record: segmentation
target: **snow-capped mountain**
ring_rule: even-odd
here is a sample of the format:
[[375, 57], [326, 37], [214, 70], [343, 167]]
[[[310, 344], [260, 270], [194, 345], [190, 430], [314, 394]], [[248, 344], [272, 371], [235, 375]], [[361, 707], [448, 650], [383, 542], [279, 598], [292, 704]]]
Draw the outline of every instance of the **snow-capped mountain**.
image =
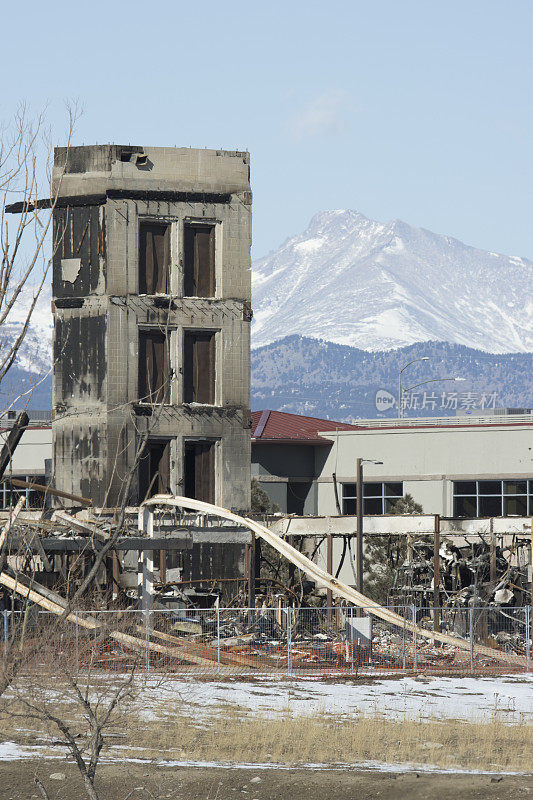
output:
[[[50, 368], [52, 361], [52, 334], [51, 287], [47, 282], [43, 287], [31, 317], [31, 321], [17, 356], [17, 366], [23, 370], [33, 373], [39, 373]], [[7, 320], [3, 325], [0, 335], [0, 353], [12, 346], [23, 327], [34, 296], [35, 286], [27, 284], [22, 290]]]
[[323, 211], [314, 216], [305, 232], [289, 239], [276, 251], [253, 263], [253, 347], [258, 348], [292, 333], [369, 350], [385, 350], [425, 341], [446, 341], [496, 353], [533, 351], [533, 262], [524, 258], [510, 257], [473, 248], [453, 238], [410, 226], [398, 220], [387, 223], [376, 222], [353, 210]]
[[[253, 263], [254, 349], [295, 335], [376, 352], [412, 345], [418, 342], [446, 342], [495, 353], [533, 352], [533, 262], [524, 258], [509, 257], [472, 248], [452, 238], [413, 227], [397, 220], [386, 224], [373, 221], [354, 211], [325, 211], [314, 216], [305, 232], [286, 241], [277, 251]], [[10, 379], [16, 390], [19, 382], [49, 371], [52, 362], [51, 339], [52, 335], [51, 290], [47, 284], [40, 296]], [[0, 350], [13, 341], [21, 329], [35, 288], [27, 285], [0, 334]], [[524, 375], [526, 395], [530, 397], [530, 384]], [[5, 379], [1, 391], [9, 391]], [[523, 395], [514, 393], [513, 402]]]

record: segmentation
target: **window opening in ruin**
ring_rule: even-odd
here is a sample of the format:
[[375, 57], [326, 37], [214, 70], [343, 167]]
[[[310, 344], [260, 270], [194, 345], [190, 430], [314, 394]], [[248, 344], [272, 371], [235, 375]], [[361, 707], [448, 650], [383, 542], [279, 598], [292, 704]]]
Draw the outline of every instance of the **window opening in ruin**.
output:
[[201, 403], [213, 405], [215, 401], [215, 375], [216, 371], [215, 364], [215, 332], [189, 331], [184, 333], [183, 378], [183, 402], [188, 403]]
[[215, 503], [215, 442], [211, 441], [201, 440], [199, 441], [186, 441], [184, 448], [184, 492], [185, 496], [209, 503]]
[[139, 228], [139, 293], [144, 294], [169, 293], [170, 256], [170, 225], [151, 221], [141, 221]]
[[156, 404], [168, 402], [170, 395], [170, 372], [168, 340], [167, 335], [159, 330], [141, 330], [139, 332], [139, 353], [138, 378], [139, 400], [141, 402]]
[[154, 569], [161, 570], [163, 561], [165, 572], [176, 569], [183, 570], [183, 552], [179, 550], [155, 550], [153, 553], [153, 561]]
[[[390, 513], [396, 502], [403, 497], [403, 482], [365, 482], [363, 486], [363, 515], [380, 515]], [[342, 483], [342, 502], [343, 514], [348, 515], [355, 515], [357, 503], [357, 488], [355, 483]]]
[[140, 459], [139, 468], [139, 503], [157, 494], [167, 494], [171, 493], [170, 481], [170, 440], [151, 440], [149, 439], [144, 449]]
[[184, 285], [183, 290], [184, 296], [199, 297], [215, 297], [215, 225], [185, 223], [184, 228]]

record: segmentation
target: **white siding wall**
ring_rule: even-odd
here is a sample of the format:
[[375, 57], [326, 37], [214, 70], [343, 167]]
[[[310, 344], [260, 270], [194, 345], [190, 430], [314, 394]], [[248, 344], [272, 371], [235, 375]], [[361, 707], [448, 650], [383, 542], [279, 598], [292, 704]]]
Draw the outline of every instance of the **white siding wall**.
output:
[[404, 493], [410, 493], [422, 506], [425, 513], [452, 516], [452, 480], [475, 478], [483, 479], [528, 477], [533, 479], [533, 424], [521, 425], [492, 425], [482, 426], [372, 429], [323, 434], [335, 442], [319, 475], [318, 514], [336, 514], [332, 475], [335, 471], [339, 482], [354, 482], [356, 457], [383, 461], [383, 465], [364, 464], [364, 480], [404, 481]]
[[[20, 475], [45, 473], [45, 459], [52, 459], [52, 434], [51, 427], [40, 427], [38, 428], [30, 428], [25, 431], [15, 451], [12, 461], [11, 473]], [[9, 432], [5, 430], [0, 432], [0, 446], [3, 446]], [[10, 471], [9, 466], [5, 474], [9, 474]]]

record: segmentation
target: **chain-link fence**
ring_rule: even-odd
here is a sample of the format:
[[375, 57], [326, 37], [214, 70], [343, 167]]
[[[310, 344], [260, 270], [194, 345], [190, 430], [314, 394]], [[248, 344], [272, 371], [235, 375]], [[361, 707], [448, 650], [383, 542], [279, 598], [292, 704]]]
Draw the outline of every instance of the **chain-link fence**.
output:
[[[166, 671], [195, 675], [364, 675], [425, 673], [442, 674], [490, 674], [533, 671], [533, 657], [531, 637], [532, 616], [530, 607], [510, 608], [495, 607], [424, 608], [401, 606], [389, 608], [402, 618], [404, 624], [394, 624], [352, 607], [317, 608], [185, 609], [142, 611], [99, 611], [72, 613], [68, 620], [32, 607], [24, 612], [3, 611], [0, 615], [0, 655], [7, 670], [12, 659], [22, 654], [25, 669], [53, 670], [60, 665], [74, 671], [83, 670], [123, 671], [133, 667], [145, 671]], [[432, 631], [454, 637], [454, 641], [434, 641]]]

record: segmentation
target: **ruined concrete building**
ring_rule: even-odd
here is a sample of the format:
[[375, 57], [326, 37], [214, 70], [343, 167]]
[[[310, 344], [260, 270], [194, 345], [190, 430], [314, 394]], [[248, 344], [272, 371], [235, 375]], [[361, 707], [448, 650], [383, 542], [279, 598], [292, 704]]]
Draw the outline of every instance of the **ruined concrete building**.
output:
[[[92, 498], [94, 506], [115, 506], [130, 471], [134, 474], [129, 502], [134, 504], [157, 492], [173, 492], [235, 508], [250, 508], [250, 298], [251, 195], [248, 152], [105, 145], [55, 149], [54, 179], [60, 195], [54, 214], [56, 249], [53, 269], [54, 355], [53, 438], [54, 482], [58, 489]], [[149, 432], [139, 467], [134, 468], [142, 432]]]

